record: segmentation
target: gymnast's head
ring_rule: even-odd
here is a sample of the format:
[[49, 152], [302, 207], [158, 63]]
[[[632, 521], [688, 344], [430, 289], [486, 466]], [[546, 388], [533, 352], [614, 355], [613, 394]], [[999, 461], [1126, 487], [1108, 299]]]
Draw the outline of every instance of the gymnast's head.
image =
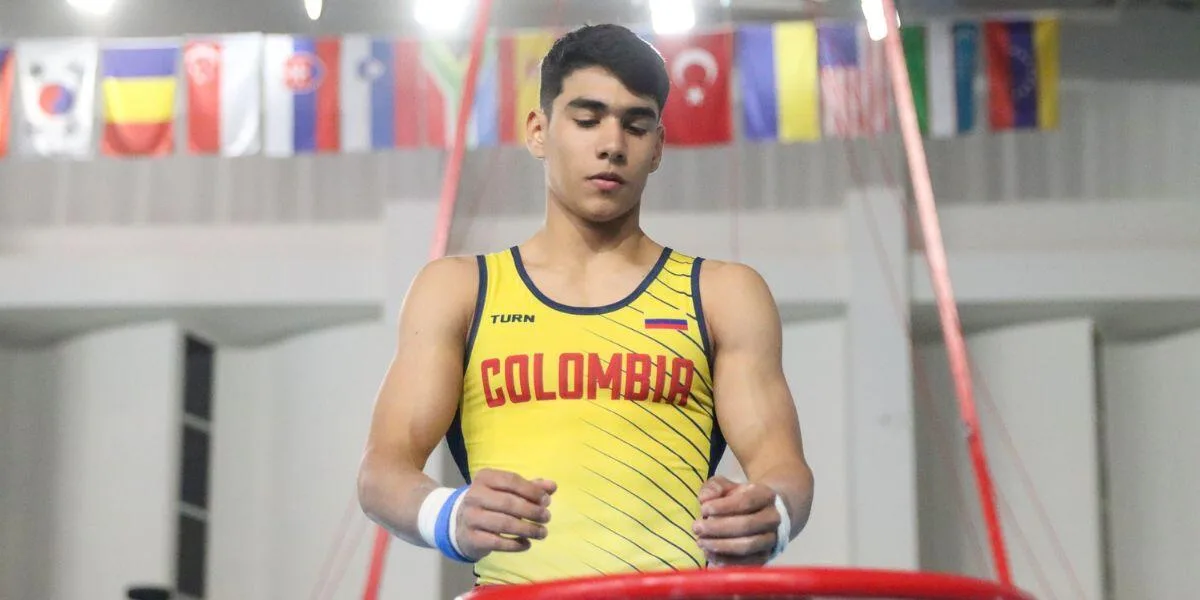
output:
[[662, 156], [664, 132], [661, 117], [671, 85], [662, 56], [648, 43], [623, 26], [605, 24], [580, 27], [557, 40], [542, 61], [539, 105], [527, 118], [527, 144], [532, 154], [545, 163], [547, 189], [551, 208], [564, 210], [591, 223], [607, 223], [627, 215], [639, 205], [648, 176], [658, 168]]

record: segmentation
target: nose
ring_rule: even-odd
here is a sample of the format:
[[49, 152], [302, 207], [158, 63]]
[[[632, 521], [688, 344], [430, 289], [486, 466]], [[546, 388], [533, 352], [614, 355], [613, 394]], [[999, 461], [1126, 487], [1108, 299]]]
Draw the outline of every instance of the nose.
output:
[[597, 147], [598, 158], [617, 164], [624, 164], [627, 157], [627, 147], [625, 133], [623, 126], [617, 119], [606, 119], [602, 125]]

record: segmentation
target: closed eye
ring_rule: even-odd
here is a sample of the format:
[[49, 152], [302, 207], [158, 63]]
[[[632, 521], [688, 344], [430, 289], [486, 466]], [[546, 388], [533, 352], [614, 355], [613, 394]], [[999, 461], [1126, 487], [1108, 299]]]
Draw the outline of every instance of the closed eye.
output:
[[595, 119], [576, 119], [575, 122], [582, 128], [590, 128], [598, 125], [599, 121]]

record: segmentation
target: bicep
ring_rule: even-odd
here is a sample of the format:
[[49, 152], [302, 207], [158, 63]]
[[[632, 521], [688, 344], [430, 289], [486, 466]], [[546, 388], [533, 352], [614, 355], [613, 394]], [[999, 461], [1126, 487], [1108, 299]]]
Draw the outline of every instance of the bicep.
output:
[[402, 459], [420, 469], [453, 421], [461, 391], [465, 342], [472, 306], [449, 300], [464, 297], [471, 290], [470, 272], [448, 265], [430, 266], [416, 278], [401, 310], [396, 349], [378, 393], [368, 439], [367, 453]]
[[730, 448], [748, 475], [753, 479], [755, 472], [768, 469], [779, 459], [803, 459], [798, 420], [793, 398], [783, 370], [782, 355], [782, 333], [778, 310], [766, 284], [759, 275], [746, 267], [728, 265], [721, 267], [730, 271], [722, 274], [721, 282], [708, 302], [715, 349], [714, 382], [718, 422]]

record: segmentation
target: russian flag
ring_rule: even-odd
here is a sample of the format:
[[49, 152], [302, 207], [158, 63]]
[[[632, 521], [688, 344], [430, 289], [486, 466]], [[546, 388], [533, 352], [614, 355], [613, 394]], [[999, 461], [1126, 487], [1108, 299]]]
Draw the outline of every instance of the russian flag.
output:
[[264, 54], [264, 93], [267, 113], [265, 125], [265, 153], [270, 156], [290, 156], [296, 154], [339, 151], [340, 143], [340, 118], [339, 91], [341, 39], [337, 38], [308, 38], [283, 35], [269, 35], [266, 40]]
[[644, 321], [644, 329], [675, 330], [686, 331], [688, 328], [688, 323], [686, 319], [649, 318]]
[[1058, 120], [1058, 23], [1054, 20], [1010, 22], [990, 22], [985, 25], [988, 65], [989, 95], [989, 114], [992, 128], [996, 130], [1027, 128], [1056, 128]]
[[13, 117], [11, 110], [11, 97], [13, 89], [14, 71], [12, 47], [7, 46], [0, 46], [0, 158], [8, 153], [9, 124]]
[[188, 103], [188, 150], [196, 154], [220, 154], [226, 156], [244, 156], [258, 153], [261, 145], [261, 77], [259, 67], [262, 63], [263, 38], [261, 33], [225, 35], [189, 40], [184, 50], [184, 71], [186, 79]]
[[343, 111], [341, 138], [342, 147], [345, 152], [357, 152], [415, 147], [420, 143], [419, 79], [420, 71], [420, 44], [414, 40], [392, 40], [373, 38], [363, 35], [351, 35], [343, 38], [341, 60], [341, 104]]

